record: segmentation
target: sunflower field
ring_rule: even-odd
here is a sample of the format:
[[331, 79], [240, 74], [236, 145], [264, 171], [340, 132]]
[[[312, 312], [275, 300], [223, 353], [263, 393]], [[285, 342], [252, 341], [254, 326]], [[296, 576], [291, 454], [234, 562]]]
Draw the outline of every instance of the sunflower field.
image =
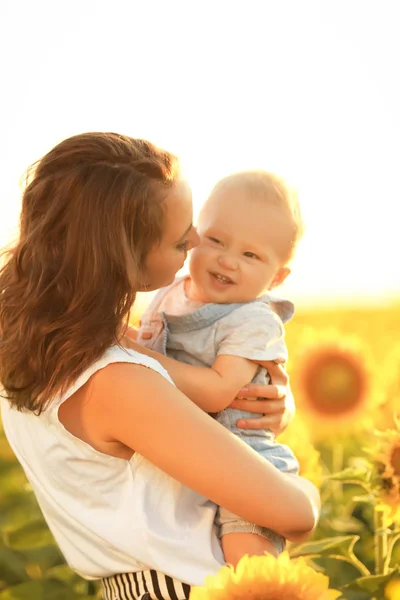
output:
[[[235, 571], [224, 566], [218, 576], [209, 577], [204, 587], [192, 589], [192, 600], [235, 598], [275, 600], [327, 600], [338, 598], [353, 600], [400, 600], [400, 304], [382, 307], [322, 308], [297, 311], [295, 318], [285, 327], [290, 359], [288, 367], [297, 408], [295, 420], [279, 439], [291, 446], [299, 460], [302, 474], [319, 486], [322, 500], [322, 511], [319, 525], [312, 538], [306, 542], [288, 545], [287, 551], [276, 560], [271, 557], [243, 558]], [[24, 475], [6, 441], [0, 425], [0, 600], [75, 600], [101, 597], [97, 583], [84, 581], [67, 567], [45, 523]]]

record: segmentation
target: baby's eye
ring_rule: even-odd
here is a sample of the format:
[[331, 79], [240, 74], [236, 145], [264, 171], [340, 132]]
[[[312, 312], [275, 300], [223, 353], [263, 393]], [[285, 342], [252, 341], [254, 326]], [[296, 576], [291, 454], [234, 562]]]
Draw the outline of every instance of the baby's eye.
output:
[[221, 243], [220, 240], [214, 237], [212, 237], [208, 236], [208, 239], [213, 242], [219, 244]]
[[251, 252], [246, 252], [245, 251], [244, 256], [251, 258], [257, 259], [259, 258], [255, 253]]

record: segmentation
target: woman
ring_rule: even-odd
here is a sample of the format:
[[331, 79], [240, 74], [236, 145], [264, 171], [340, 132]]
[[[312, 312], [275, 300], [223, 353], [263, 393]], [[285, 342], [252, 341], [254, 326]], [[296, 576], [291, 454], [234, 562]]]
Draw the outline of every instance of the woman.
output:
[[[224, 561], [214, 528], [215, 502], [250, 521], [272, 528], [290, 539], [299, 539], [315, 527], [319, 506], [318, 491], [306, 480], [291, 481], [219, 425], [181, 393], [158, 362], [140, 351], [124, 349], [121, 344], [136, 292], [152, 290], [170, 283], [198, 238], [192, 223], [191, 193], [187, 182], [181, 178], [177, 158], [149, 143], [111, 133], [88, 133], [69, 138], [52, 149], [38, 164], [23, 197], [19, 239], [0, 274], [0, 378], [3, 388], [2, 415], [5, 432], [31, 483], [52, 533], [71, 567], [86, 578], [102, 578], [105, 598], [187, 598], [191, 584], [202, 584], [207, 574], [216, 572]], [[278, 366], [270, 369], [277, 383], [286, 383]], [[179, 363], [179, 381], [190, 375], [186, 365]], [[240, 400], [240, 405], [248, 410], [251, 401]], [[253, 498], [246, 493], [247, 485], [256, 491]], [[259, 402], [256, 411], [264, 410], [264, 402]]]

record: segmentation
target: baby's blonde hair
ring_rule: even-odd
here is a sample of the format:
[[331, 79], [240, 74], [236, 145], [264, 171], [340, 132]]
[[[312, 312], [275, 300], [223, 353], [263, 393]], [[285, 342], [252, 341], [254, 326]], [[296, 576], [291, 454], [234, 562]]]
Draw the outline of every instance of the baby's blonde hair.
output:
[[290, 185], [287, 181], [273, 173], [262, 170], [248, 170], [231, 174], [218, 181], [210, 193], [209, 200], [216, 193], [225, 188], [230, 188], [241, 189], [255, 197], [259, 197], [268, 202], [273, 206], [283, 210], [291, 220], [292, 226], [291, 236], [288, 242], [287, 252], [284, 258], [284, 262], [287, 263], [293, 258], [297, 244], [301, 238], [304, 232], [304, 223], [302, 217], [299, 203], [297, 190]]

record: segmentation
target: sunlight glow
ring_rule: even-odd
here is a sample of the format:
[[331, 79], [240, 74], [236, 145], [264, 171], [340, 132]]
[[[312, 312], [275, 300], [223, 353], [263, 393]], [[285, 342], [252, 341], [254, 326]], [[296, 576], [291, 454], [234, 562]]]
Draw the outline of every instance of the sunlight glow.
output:
[[400, 133], [400, 94], [395, 76], [400, 48], [394, 4], [363, 1], [324, 3], [313, 1], [235, 3], [229, 2], [99, 2], [75, 0], [65, 6], [49, 2], [25, 3], [23, 20], [19, 19], [20, 2], [7, 3], [2, 43], [10, 60], [5, 72], [7, 132], [1, 158], [4, 168], [0, 201], [0, 245], [15, 231], [19, 209], [18, 181], [26, 167], [58, 142], [69, 135], [88, 130], [112, 130], [151, 140], [180, 154], [194, 193], [195, 213], [217, 179], [235, 170], [262, 167], [287, 177], [298, 187], [307, 229], [290, 277], [281, 290], [297, 302], [383, 302], [400, 295], [400, 269], [394, 263], [398, 252], [396, 211], [398, 203], [398, 141]]

